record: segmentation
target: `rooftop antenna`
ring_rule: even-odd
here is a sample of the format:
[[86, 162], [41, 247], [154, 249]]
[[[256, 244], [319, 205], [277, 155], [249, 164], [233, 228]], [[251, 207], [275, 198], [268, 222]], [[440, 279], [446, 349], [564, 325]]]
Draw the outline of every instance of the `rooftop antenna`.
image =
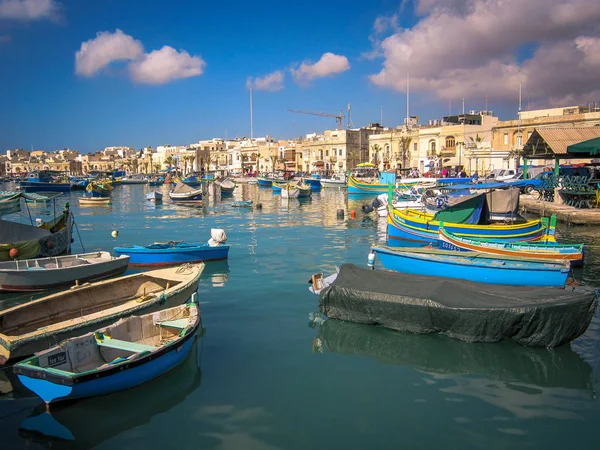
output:
[[252, 92], [252, 88], [250, 88], [250, 132], [251, 142], [253, 139], [253, 109]]

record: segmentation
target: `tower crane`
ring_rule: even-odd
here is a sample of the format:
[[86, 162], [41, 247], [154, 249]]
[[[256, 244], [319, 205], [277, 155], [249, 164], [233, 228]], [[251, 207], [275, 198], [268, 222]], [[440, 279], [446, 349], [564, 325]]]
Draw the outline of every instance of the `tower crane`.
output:
[[303, 114], [307, 114], [320, 116], [329, 117], [335, 118], [337, 122], [337, 129], [340, 130], [342, 129], [343, 119], [342, 111], [341, 110], [339, 115], [316, 112], [302, 110], [298, 110], [288, 109], [289, 112], [291, 112]]

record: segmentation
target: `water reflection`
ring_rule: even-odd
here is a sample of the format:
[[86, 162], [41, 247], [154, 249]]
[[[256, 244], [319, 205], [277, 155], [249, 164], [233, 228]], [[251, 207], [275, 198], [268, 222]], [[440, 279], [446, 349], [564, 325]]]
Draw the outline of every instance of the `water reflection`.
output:
[[46, 412], [44, 404], [38, 407], [21, 423], [19, 431], [24, 444], [40, 443], [49, 448], [91, 448], [124, 432], [149, 423], [153, 417], [171, 411], [200, 386], [202, 376], [200, 368], [201, 341], [198, 341], [184, 363], [164, 375], [144, 385], [116, 394], [82, 400], [75, 403], [53, 406], [50, 414]]
[[545, 417], [563, 419], [576, 419], [585, 410], [600, 410], [600, 406], [594, 398], [591, 367], [567, 345], [551, 351], [522, 347], [510, 342], [487, 344], [466, 343], [438, 335], [417, 335], [396, 332], [391, 330], [329, 319], [320, 325], [317, 336], [313, 342], [313, 351], [328, 352], [371, 358], [384, 365], [392, 364], [410, 367], [424, 374], [423, 380], [426, 385], [446, 394], [455, 394], [453, 402], [465, 397], [473, 397], [511, 413], [513, 417], [524, 419]]

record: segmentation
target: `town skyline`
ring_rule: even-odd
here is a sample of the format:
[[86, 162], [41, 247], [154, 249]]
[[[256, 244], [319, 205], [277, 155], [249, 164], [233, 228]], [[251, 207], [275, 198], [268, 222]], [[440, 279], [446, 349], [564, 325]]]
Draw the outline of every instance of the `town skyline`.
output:
[[[0, 0], [0, 57], [11, 70], [5, 71], [0, 88], [6, 118], [0, 121], [0, 149], [76, 149], [82, 153], [92, 153], [108, 146], [123, 145], [138, 149], [168, 144], [185, 145], [204, 139], [231, 139], [251, 136], [249, 88], [253, 93], [253, 135], [288, 140], [337, 127], [334, 118], [288, 112], [292, 109], [347, 116], [347, 104], [351, 104], [354, 129], [376, 122], [388, 128], [402, 125], [407, 114], [419, 117], [420, 124], [454, 114], [464, 112], [490, 110], [503, 121], [517, 118], [521, 90], [521, 110], [600, 103], [600, 91], [595, 80], [600, 79], [600, 35], [597, 24], [600, 12], [593, 0], [532, 0], [523, 5], [515, 0], [465, 0], [381, 0], [369, 3], [332, 1], [325, 4], [308, 1], [298, 5], [232, 3], [226, 12], [218, 5], [200, 5], [184, 1], [168, 9], [159, 1], [144, 2], [144, 7], [115, 1], [31, 0]], [[407, 109], [407, 83], [411, 100]]]

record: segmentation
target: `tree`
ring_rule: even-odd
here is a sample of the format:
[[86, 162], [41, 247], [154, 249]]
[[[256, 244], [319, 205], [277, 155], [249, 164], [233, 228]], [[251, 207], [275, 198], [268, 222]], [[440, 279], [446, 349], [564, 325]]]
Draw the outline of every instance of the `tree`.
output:
[[159, 172], [161, 167], [160, 164], [155, 164], [154, 167], [157, 173]]
[[371, 146], [373, 157], [372, 161], [378, 169], [379, 163], [379, 152], [382, 150], [379, 144], [375, 144]]
[[406, 159], [410, 160], [410, 156], [411, 157], [409, 148], [412, 141], [412, 137], [410, 136], [402, 136], [400, 139], [400, 145], [401, 159], [402, 169], [404, 169], [406, 165]]
[[167, 157], [164, 162], [167, 164], [169, 169], [173, 166], [175, 162], [174, 158], [171, 155]]

